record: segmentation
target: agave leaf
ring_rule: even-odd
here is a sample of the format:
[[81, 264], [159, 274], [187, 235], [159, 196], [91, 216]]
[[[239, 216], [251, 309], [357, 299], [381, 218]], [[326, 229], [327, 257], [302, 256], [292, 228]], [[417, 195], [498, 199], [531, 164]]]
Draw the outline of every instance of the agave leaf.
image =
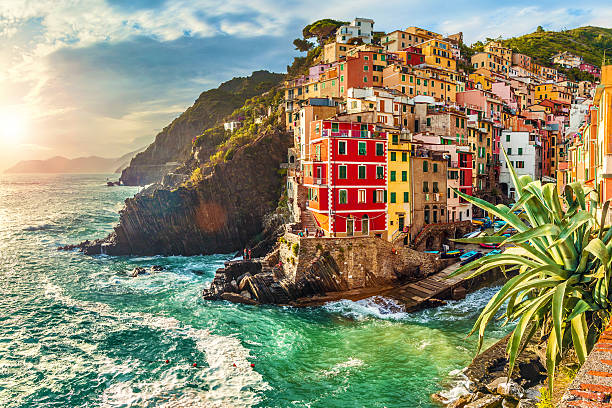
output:
[[565, 295], [566, 290], [568, 281], [567, 280], [558, 285], [554, 293], [552, 303], [552, 314], [553, 326], [556, 333], [557, 338], [562, 338], [561, 334], [563, 321], [563, 311], [564, 307]]
[[546, 365], [548, 376], [548, 386], [550, 395], [552, 395], [554, 380], [554, 376], [556, 364], [556, 359], [558, 352], [558, 343], [556, 333], [553, 329], [550, 335], [548, 340], [546, 354]]
[[563, 217], [563, 213], [562, 206], [557, 193], [556, 188], [556, 184], [549, 183], [544, 186], [542, 190], [542, 194], [546, 202], [548, 202], [555, 218], [555, 221], [559, 222]]
[[522, 232], [528, 229], [527, 225], [515, 214], [506, 207], [508, 211], [501, 210], [495, 206], [481, 199], [474, 197], [468, 195], [458, 190], [453, 189], [459, 196], [463, 198], [467, 201], [477, 206], [503, 220], [512, 225], [518, 231]]
[[580, 206], [581, 210], [586, 210], [586, 198], [583, 186], [580, 182], [574, 182], [569, 184], [576, 196], [576, 200]]
[[576, 304], [573, 309], [571, 313], [567, 318], [570, 321], [576, 317], [588, 311], [593, 311], [597, 309], [592, 305], [583, 299], [580, 299]]
[[598, 236], [598, 238], [602, 239], [603, 231], [604, 227], [607, 213], [609, 208], [610, 202], [609, 200], [606, 200], [603, 206], [601, 216], [600, 226]]
[[610, 260], [610, 256], [605, 245], [601, 239], [595, 238], [588, 243], [583, 252], [589, 252], [601, 261], [603, 265], [607, 265]]
[[536, 227], [523, 232], [519, 233], [507, 238], [503, 243], [515, 243], [528, 241], [536, 238], [555, 235], [553, 236], [558, 236], [561, 232], [560, 228], [556, 225], [552, 224], [544, 224]]
[[459, 243], [468, 243], [479, 244], [483, 243], [487, 244], [488, 243], [501, 243], [507, 238], [500, 236], [479, 236], [481, 237], [465, 238], [461, 238], [451, 239], [451, 241]]
[[582, 313], [574, 317], [571, 321], [571, 330], [572, 342], [578, 358], [580, 363], [582, 364], [585, 362], [587, 354], [588, 354], [586, 340], [588, 333], [588, 327], [586, 322], [586, 318], [584, 313]]
[[586, 223], [594, 220], [593, 216], [587, 212], [580, 212], [573, 215], [569, 221], [570, 224], [569, 227], [563, 230], [557, 239], [550, 244], [547, 248], [548, 249], [563, 242], [567, 240], [571, 234], [577, 230], [580, 227]]
[[509, 358], [508, 378], [511, 378], [512, 371], [518, 354], [518, 352], [524, 332], [530, 322], [532, 317], [541, 306], [546, 302], [547, 302], [553, 293], [549, 293], [536, 300], [526, 312], [522, 316], [513, 332], [511, 337], [508, 343], [507, 350]]

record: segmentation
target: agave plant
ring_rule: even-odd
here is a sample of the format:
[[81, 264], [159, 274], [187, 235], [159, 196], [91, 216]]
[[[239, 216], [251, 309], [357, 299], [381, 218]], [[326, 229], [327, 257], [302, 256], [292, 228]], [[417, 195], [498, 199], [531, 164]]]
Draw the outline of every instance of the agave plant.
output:
[[[505, 205], [493, 205], [481, 199], [456, 191], [464, 199], [506, 222], [505, 227], [493, 235], [455, 241], [467, 243], [498, 243], [503, 250], [500, 254], [480, 258], [458, 269], [455, 275], [473, 270], [472, 277], [494, 268], [500, 268], [511, 276], [483, 309], [470, 334], [479, 332], [478, 352], [481, 348], [486, 326], [498, 315], [507, 323], [516, 322], [516, 326], [510, 336], [507, 347], [510, 377], [517, 357], [534, 335], [539, 332], [543, 339], [547, 339], [546, 362], [549, 379], [548, 386], [552, 390], [556, 365], [566, 347], [573, 346], [579, 360], [582, 364], [608, 318], [611, 307], [612, 295], [609, 290], [611, 276], [612, 242], [612, 229], [604, 226], [609, 200], [600, 207], [596, 192], [587, 190], [579, 182], [565, 186], [563, 197], [558, 197], [556, 184], [542, 184], [525, 175], [519, 177], [503, 151], [519, 200], [510, 208]], [[510, 237], [501, 236], [509, 226], [518, 232]], [[597, 217], [597, 208], [602, 212]]]

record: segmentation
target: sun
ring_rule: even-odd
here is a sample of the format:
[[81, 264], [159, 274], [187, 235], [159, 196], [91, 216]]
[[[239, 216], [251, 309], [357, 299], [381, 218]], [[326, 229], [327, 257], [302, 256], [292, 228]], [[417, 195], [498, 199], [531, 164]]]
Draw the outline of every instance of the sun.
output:
[[23, 116], [16, 112], [0, 111], [0, 142], [9, 145], [15, 145], [20, 143], [24, 135], [25, 129], [25, 122]]

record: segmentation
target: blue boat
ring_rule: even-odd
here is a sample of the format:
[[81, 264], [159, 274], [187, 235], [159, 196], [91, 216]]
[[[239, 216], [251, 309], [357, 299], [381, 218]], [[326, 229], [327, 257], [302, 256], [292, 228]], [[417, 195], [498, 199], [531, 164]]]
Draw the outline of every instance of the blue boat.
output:
[[484, 255], [480, 252], [476, 251], [470, 251], [460, 256], [460, 261], [461, 259], [460, 265], [464, 265], [470, 262], [483, 256]]
[[491, 251], [484, 255], [484, 256], [488, 256], [493, 255], [501, 254], [502, 251], [499, 249], [495, 249]]

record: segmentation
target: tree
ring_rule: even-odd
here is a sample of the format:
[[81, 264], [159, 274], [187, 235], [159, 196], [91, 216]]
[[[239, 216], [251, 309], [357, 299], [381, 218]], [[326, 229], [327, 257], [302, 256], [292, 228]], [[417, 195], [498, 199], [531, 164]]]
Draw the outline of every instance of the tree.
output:
[[293, 42], [294, 47], [295, 45], [295, 49], [300, 51], [301, 52], [306, 52], [313, 48], [314, 45], [309, 41], [304, 39], [296, 38]]
[[536, 32], [541, 33], [543, 33], [545, 31], [541, 25], [537, 27]]
[[[517, 275], [510, 278], [484, 308], [474, 325], [471, 334], [478, 331], [480, 349], [487, 324], [500, 312], [505, 322], [518, 322], [508, 341], [507, 351], [509, 358], [509, 378], [521, 348], [539, 331], [547, 341], [546, 363], [549, 378], [548, 385], [552, 392], [556, 364], [563, 352], [572, 346], [582, 364], [610, 315], [612, 294], [609, 289], [612, 272], [612, 228], [604, 227], [609, 201], [599, 207], [597, 192], [585, 190], [578, 182], [566, 185], [562, 199], [558, 196], [555, 183], [542, 186], [541, 181], [533, 181], [529, 175], [519, 176], [503, 151], [519, 198], [512, 208], [502, 205], [495, 206], [485, 201], [456, 191], [461, 197], [506, 222], [506, 226], [492, 236], [456, 240], [460, 242], [481, 243], [494, 243], [502, 247], [513, 244], [500, 254], [483, 257], [459, 268], [454, 274], [474, 270], [473, 277], [495, 268], [500, 268], [505, 272], [513, 272]], [[518, 234], [508, 237], [502, 236], [509, 227], [515, 228]], [[596, 217], [595, 208], [602, 208], [601, 218]], [[591, 206], [587, 210], [587, 200]]]
[[307, 39], [316, 37], [318, 41], [318, 44], [322, 46], [327, 38], [331, 36], [340, 26], [347, 24], [347, 22], [330, 19], [321, 19], [310, 24], [304, 27], [302, 32], [303, 34], [303, 38]]

